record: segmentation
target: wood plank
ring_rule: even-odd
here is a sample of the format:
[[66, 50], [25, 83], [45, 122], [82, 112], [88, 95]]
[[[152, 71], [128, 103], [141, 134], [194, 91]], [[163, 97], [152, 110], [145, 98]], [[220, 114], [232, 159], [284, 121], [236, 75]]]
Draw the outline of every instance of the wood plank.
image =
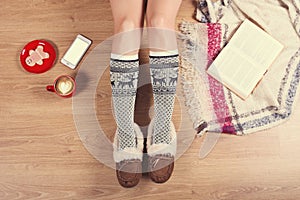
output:
[[[19, 54], [24, 45], [28, 42], [35, 39], [46, 39], [55, 44], [60, 59], [77, 33], [81, 33], [91, 38], [94, 42], [89, 52], [103, 41], [112, 35], [112, 19], [109, 0], [85, 0], [81, 1], [61, 0], [5, 0], [1, 2], [0, 23], [0, 53], [2, 57], [0, 63], [0, 199], [6, 200], [11, 199], [286, 199], [298, 199], [300, 194], [300, 157], [298, 153], [300, 149], [299, 123], [297, 118], [300, 114], [300, 106], [296, 105], [294, 114], [289, 121], [282, 125], [272, 129], [244, 137], [222, 135], [213, 151], [203, 160], [198, 159], [199, 148], [205, 137], [195, 139], [185, 154], [176, 161], [174, 173], [170, 181], [164, 184], [154, 184], [145, 174], [137, 187], [130, 189], [123, 189], [117, 182], [115, 171], [96, 160], [85, 148], [77, 133], [72, 113], [72, 100], [61, 98], [45, 91], [45, 86], [52, 83], [56, 76], [63, 74], [75, 75], [77, 71], [73, 71], [56, 62], [55, 66], [46, 73], [35, 75], [24, 71], [19, 63]], [[99, 121], [111, 140], [115, 128], [110, 107], [109, 74], [107, 70], [99, 83], [96, 96], [97, 116]], [[194, 6], [195, 0], [184, 0], [180, 9], [177, 22], [184, 19], [193, 21]], [[149, 118], [144, 113], [148, 111], [141, 107], [137, 112], [139, 123], [145, 125], [149, 122]], [[144, 101], [152, 98], [148, 94], [149, 88], [145, 87], [138, 95]], [[180, 120], [180, 110], [177, 103], [173, 120]], [[147, 57], [144, 51], [142, 63], [147, 63]]]

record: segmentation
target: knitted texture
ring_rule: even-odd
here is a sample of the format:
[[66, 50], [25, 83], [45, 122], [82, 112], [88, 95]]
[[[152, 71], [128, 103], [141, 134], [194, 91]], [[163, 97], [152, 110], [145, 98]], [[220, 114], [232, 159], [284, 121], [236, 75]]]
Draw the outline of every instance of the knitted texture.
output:
[[133, 125], [134, 121], [134, 113], [136, 94], [138, 77], [139, 69], [139, 60], [120, 60], [111, 58], [110, 65], [110, 75], [112, 91], [112, 96], [114, 111], [115, 118], [117, 126], [117, 137], [119, 145], [118, 144], [118, 149], [121, 150], [132, 147], [136, 147], [136, 142], [134, 129]]
[[[180, 25], [181, 36], [180, 34], [180, 42], [182, 48], [180, 60], [181, 66], [181, 77], [184, 98], [192, 121], [193, 121], [195, 130], [199, 128], [204, 121], [207, 125], [206, 130], [209, 132], [220, 132], [241, 135], [253, 133], [275, 127], [290, 119], [295, 108], [294, 107], [299, 99], [300, 67], [300, 53], [299, 42], [300, 30], [300, 15], [296, 14], [300, 7], [299, 1], [292, 0], [258, 1], [245, 0], [244, 2], [236, 1], [221, 7], [223, 15], [217, 15], [222, 19], [213, 20], [209, 23], [202, 23], [182, 22]], [[206, 70], [224, 46], [235, 32], [240, 24], [247, 16], [255, 19], [258, 26], [264, 30], [268, 30], [268, 34], [275, 38], [285, 46], [281, 53], [252, 93], [245, 101], [241, 99], [222, 84], [218, 82], [207, 74]], [[218, 7], [208, 7], [210, 16], [220, 13]], [[280, 18], [280, 26], [275, 23], [264, 23], [275, 18]], [[203, 12], [197, 8], [197, 14]], [[201, 18], [196, 18], [201, 22]], [[258, 53], [257, 56], [263, 56]], [[263, 14], [264, 18], [260, 19]]]
[[155, 113], [154, 120], [154, 129], [152, 137], [153, 137], [152, 142], [155, 144], [159, 144], [163, 143], [170, 144], [171, 140], [171, 123], [174, 104], [176, 89], [178, 74], [178, 54], [174, 55], [162, 56], [150, 56], [150, 67], [151, 81], [153, 89], [154, 101], [154, 109]]

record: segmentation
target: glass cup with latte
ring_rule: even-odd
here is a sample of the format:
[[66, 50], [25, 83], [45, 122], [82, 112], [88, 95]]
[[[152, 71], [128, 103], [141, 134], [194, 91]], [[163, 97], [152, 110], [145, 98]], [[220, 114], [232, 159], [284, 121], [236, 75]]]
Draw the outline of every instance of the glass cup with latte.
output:
[[74, 78], [68, 75], [61, 75], [55, 80], [53, 85], [49, 85], [46, 87], [47, 91], [53, 92], [57, 94], [58, 96], [65, 97], [65, 98], [70, 97], [74, 94], [75, 90], [76, 83], [75, 82]]

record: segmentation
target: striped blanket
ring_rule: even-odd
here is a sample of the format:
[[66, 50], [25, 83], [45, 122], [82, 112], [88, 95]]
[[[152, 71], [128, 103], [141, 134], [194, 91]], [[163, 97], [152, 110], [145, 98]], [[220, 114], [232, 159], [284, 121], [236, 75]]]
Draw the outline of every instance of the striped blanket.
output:
[[[199, 22], [191, 22], [183, 21], [180, 25], [181, 32], [179, 46], [181, 50], [181, 74], [184, 97], [189, 110], [189, 114], [194, 124], [194, 128], [199, 130], [199, 132], [203, 130], [241, 135], [259, 131], [276, 126], [287, 120], [291, 116], [296, 100], [298, 100], [300, 75], [300, 25], [299, 21], [300, 11], [300, 0], [269, 0], [263, 1], [241, 0], [199, 0], [196, 9], [196, 17]], [[273, 37], [286, 46], [279, 56], [272, 65], [267, 73], [254, 91], [251, 96], [244, 101], [214, 79], [207, 75], [206, 69], [230, 39], [230, 38], [242, 21], [247, 18], [254, 22], [262, 28]]]

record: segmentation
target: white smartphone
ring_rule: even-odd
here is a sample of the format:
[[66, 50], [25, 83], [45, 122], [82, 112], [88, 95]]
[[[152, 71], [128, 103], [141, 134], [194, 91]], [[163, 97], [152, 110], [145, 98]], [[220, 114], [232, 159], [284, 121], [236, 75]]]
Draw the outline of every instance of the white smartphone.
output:
[[90, 46], [92, 42], [92, 41], [84, 36], [79, 34], [75, 39], [69, 48], [64, 55], [61, 60], [61, 63], [68, 67], [72, 69], [75, 69], [82, 58]]

